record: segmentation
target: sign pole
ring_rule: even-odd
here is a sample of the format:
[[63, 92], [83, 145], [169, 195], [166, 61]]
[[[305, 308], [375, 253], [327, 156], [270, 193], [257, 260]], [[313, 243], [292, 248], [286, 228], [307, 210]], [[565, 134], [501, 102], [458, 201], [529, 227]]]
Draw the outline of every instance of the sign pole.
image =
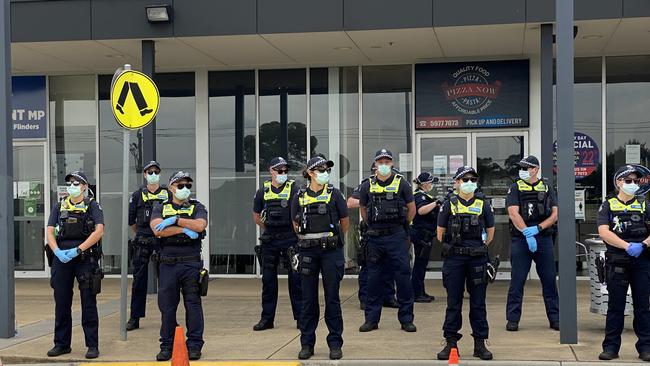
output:
[[[130, 131], [127, 129], [123, 129], [123, 166], [122, 193], [123, 191], [122, 204], [122, 231], [121, 266], [121, 271], [120, 322], [120, 337], [122, 341], [127, 341], [127, 335], [126, 326], [127, 318], [127, 303], [128, 273], [128, 242], [129, 238], [128, 215], [127, 214], [129, 207], [128, 187], [129, 183], [129, 159]], [[123, 70], [130, 70], [131, 66], [127, 63]]]

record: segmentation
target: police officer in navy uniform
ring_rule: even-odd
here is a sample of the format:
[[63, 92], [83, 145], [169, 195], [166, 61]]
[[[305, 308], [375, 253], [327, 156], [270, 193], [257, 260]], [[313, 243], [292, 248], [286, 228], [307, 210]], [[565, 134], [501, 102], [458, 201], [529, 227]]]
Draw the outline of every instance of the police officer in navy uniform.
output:
[[155, 236], [159, 238], [160, 249], [159, 256], [159, 280], [158, 303], [161, 313], [162, 324], [160, 333], [161, 349], [156, 358], [159, 362], [171, 359], [174, 339], [174, 334], [177, 323], [176, 314], [181, 292], [183, 296], [186, 318], [188, 355], [190, 360], [200, 360], [203, 343], [204, 318], [199, 289], [200, 273], [202, 269], [201, 249], [207, 223], [207, 209], [198, 201], [190, 198], [193, 179], [188, 172], [179, 171], [170, 176], [169, 189], [173, 196], [171, 200], [163, 204], [155, 204], [150, 224]]
[[[394, 308], [400, 308], [395, 297], [394, 275], [389, 265], [381, 272], [385, 275], [384, 284], [385, 293], [383, 303], [383, 307]], [[361, 310], [365, 310], [365, 306], [367, 295], [367, 272], [368, 274], [367, 258], [363, 258], [362, 263], [359, 263], [360, 267], [358, 278], [359, 289], [358, 296]], [[376, 174], [376, 164], [373, 162], [370, 169], [371, 177], [364, 178], [361, 182], [353, 191], [347, 202], [348, 209], [359, 208], [359, 200], [360, 190], [364, 183]], [[360, 230], [360, 240], [365, 240], [364, 248], [359, 249], [365, 251], [362, 255], [367, 256], [367, 225], [364, 221], [360, 222], [360, 227], [364, 226], [364, 230]]]
[[650, 241], [648, 226], [650, 215], [646, 206], [645, 195], [636, 196], [639, 185], [639, 180], [643, 175], [638, 166], [626, 165], [618, 169], [613, 177], [616, 193], [609, 196], [599, 209], [597, 221], [599, 235], [606, 244], [605, 262], [607, 290], [609, 294], [605, 336], [602, 346], [603, 351], [598, 358], [602, 360], [611, 360], [619, 357], [618, 353], [621, 345], [621, 335], [624, 328], [624, 315], [628, 285], [631, 289], [634, 311], [633, 327], [638, 339], [636, 346], [640, 359], [650, 363], [650, 253], [649, 249]]
[[313, 356], [316, 337], [315, 333], [320, 319], [320, 309], [318, 297], [319, 272], [322, 276], [325, 302], [325, 322], [329, 331], [327, 342], [330, 350], [329, 357], [333, 360], [342, 359], [343, 331], [343, 322], [339, 292], [340, 282], [344, 275], [345, 256], [343, 250], [343, 240], [349, 227], [348, 211], [344, 197], [341, 191], [329, 184], [329, 176], [334, 163], [321, 156], [316, 156], [309, 160], [303, 174], [308, 181], [308, 185], [300, 190], [293, 199], [291, 213], [299, 239], [300, 254], [299, 267], [302, 289], [302, 304], [300, 324], [301, 333], [299, 359], [308, 359]]
[[429, 193], [433, 187], [434, 178], [432, 174], [428, 172], [421, 172], [414, 181], [417, 186], [414, 196], [417, 212], [412, 224], [410, 238], [414, 248], [414, 261], [411, 279], [414, 295], [414, 301], [421, 303], [429, 303], [434, 300], [434, 296], [427, 294], [425, 290], [424, 280], [436, 231], [437, 216], [440, 208], [440, 201], [433, 197]]
[[86, 345], [88, 349], [85, 358], [92, 359], [99, 357], [98, 340], [98, 328], [99, 322], [96, 297], [101, 290], [100, 282], [103, 275], [98, 261], [101, 257], [101, 250], [98, 245], [104, 231], [104, 220], [101, 206], [92, 198], [88, 197], [88, 180], [84, 172], [76, 171], [66, 175], [68, 197], [54, 206], [49, 217], [47, 231], [48, 245], [53, 254], [51, 269], [51, 285], [54, 290], [55, 308], [55, 320], [54, 347], [47, 352], [47, 356], [54, 357], [71, 352], [72, 322], [71, 311], [75, 277], [78, 283], [81, 300], [82, 322]]
[[377, 175], [364, 183], [360, 190], [360, 210], [363, 220], [368, 223], [369, 247], [368, 270], [368, 294], [365, 312], [365, 323], [359, 328], [359, 332], [367, 332], [378, 328], [378, 324], [380, 320], [384, 293], [383, 279], [384, 281], [383, 269], [387, 266], [391, 266], [394, 272], [397, 291], [397, 298], [399, 306], [398, 319], [401, 324], [401, 329], [407, 332], [414, 332], [418, 329], [413, 323], [413, 291], [411, 283], [411, 273], [409, 255], [408, 223], [414, 218], [416, 211], [412, 188], [404, 176], [392, 172], [393, 155], [388, 149], [381, 149], [375, 153], [375, 162], [377, 166]]
[[126, 327], [127, 332], [139, 328], [139, 320], [145, 316], [148, 275], [148, 266], [153, 253], [158, 250], [158, 244], [150, 226], [151, 214], [155, 203], [162, 203], [168, 201], [170, 197], [169, 191], [159, 184], [161, 171], [160, 163], [152, 160], [143, 167], [143, 174], [147, 184], [142, 186], [131, 195], [129, 206], [128, 223], [135, 235], [133, 242], [133, 278], [131, 304], [131, 315]]
[[299, 321], [302, 298], [300, 280], [300, 274], [292, 269], [291, 262], [297, 242], [297, 238], [293, 229], [290, 204], [299, 189], [293, 180], [288, 180], [289, 165], [283, 157], [276, 157], [271, 160], [269, 167], [270, 180], [264, 182], [264, 186], [255, 193], [253, 219], [262, 231], [261, 241], [262, 275], [262, 312], [260, 321], [252, 328], [256, 331], [260, 331], [273, 328], [278, 298], [278, 279], [277, 270], [278, 266], [281, 262], [288, 271], [288, 286], [294, 320]]
[[510, 221], [511, 243], [511, 280], [508, 295], [506, 314], [507, 323], [505, 328], [509, 331], [517, 331], [521, 316], [524, 287], [533, 260], [536, 264], [536, 268], [542, 285], [542, 291], [550, 329], [559, 330], [559, 306], [553, 245], [554, 226], [557, 220], [557, 198], [553, 188], [546, 179], [539, 179], [538, 175], [540, 167], [539, 160], [534, 156], [530, 155], [519, 161], [519, 179], [510, 187], [506, 200]]
[[448, 360], [452, 348], [457, 348], [457, 342], [463, 337], [459, 332], [462, 325], [462, 313], [463, 297], [466, 286], [470, 297], [470, 310], [469, 315], [474, 341], [474, 356], [484, 360], [491, 360], [494, 355], [484, 346], [489, 334], [485, 298], [486, 300], [488, 253], [488, 246], [494, 238], [494, 214], [487, 200], [475, 194], [477, 187], [478, 175], [474, 168], [467, 166], [458, 168], [454, 178], [459, 193], [454, 193], [443, 204], [438, 215], [437, 228], [437, 239], [442, 243], [443, 265], [443, 284], [447, 292], [447, 305], [443, 331], [446, 344], [443, 350], [436, 355], [439, 360]]

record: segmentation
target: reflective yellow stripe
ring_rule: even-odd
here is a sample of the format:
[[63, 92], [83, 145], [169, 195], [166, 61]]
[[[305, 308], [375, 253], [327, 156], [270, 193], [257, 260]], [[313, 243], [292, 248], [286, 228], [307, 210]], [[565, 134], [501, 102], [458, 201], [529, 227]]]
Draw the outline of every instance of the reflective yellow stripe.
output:
[[421, 190], [416, 190], [415, 194], [416, 193], [420, 193], [424, 195], [430, 199], [434, 200], [434, 197], [427, 193]]
[[626, 204], [622, 203], [615, 197], [608, 199], [610, 207], [610, 211], [615, 212], [636, 212], [645, 213], [645, 202], [641, 203], [640, 204], [636, 198], [632, 203], [626, 205]]
[[547, 185], [542, 182], [544, 181], [538, 181], [533, 187], [529, 184], [522, 180], [517, 180], [517, 184], [519, 192], [520, 191], [530, 191], [545, 192], [549, 191]]
[[315, 203], [329, 203], [331, 199], [332, 193], [326, 185], [319, 196], [313, 197], [309, 196], [306, 191], [299, 197], [299, 202], [300, 206], [304, 206], [309, 205]]
[[173, 208], [172, 204], [165, 204], [163, 207], [162, 216], [165, 218], [173, 216], [192, 216], [195, 206], [196, 205], [191, 205], [191, 206], [178, 209], [179, 210]]
[[150, 200], [154, 200], [167, 201], [169, 197], [168, 195], [168, 191], [163, 189], [158, 194], [154, 194], [147, 191], [146, 195], [144, 191], [142, 193], [142, 202], [146, 202]]
[[[76, 212], [80, 212], [84, 213], [89, 209], [89, 205], [86, 205], [86, 201], [85, 199], [81, 202], [77, 204], [73, 204], [70, 200], [72, 198], [68, 196], [61, 204], [60, 208], [60, 212], [67, 211]], [[88, 202], [92, 201], [91, 197]]]
[[280, 193], [274, 193], [272, 190], [272, 185], [270, 181], [265, 181], [264, 184], [265, 191], [264, 196], [264, 201], [275, 200], [287, 200], [290, 198], [291, 188], [294, 181], [290, 180], [291, 181], [287, 181], [283, 189]]
[[402, 177], [400, 175], [396, 175], [393, 180], [390, 184], [384, 187], [379, 185], [376, 179], [371, 179], [370, 184], [370, 193], [387, 193], [389, 192], [396, 193], [398, 192]]
[[451, 209], [452, 215], [460, 214], [481, 215], [483, 210], [484, 200], [476, 199], [471, 205], [467, 206], [463, 205], [460, 201], [457, 205], [452, 204]]

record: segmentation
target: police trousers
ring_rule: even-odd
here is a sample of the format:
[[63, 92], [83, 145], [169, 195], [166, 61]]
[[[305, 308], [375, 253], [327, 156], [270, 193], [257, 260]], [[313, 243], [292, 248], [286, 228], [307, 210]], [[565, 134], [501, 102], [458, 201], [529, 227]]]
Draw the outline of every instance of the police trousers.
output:
[[[286, 251], [288, 248], [297, 244], [297, 238], [288, 238], [290, 239], [271, 240], [270, 242], [262, 244], [262, 259], [263, 263], [262, 274], [262, 309], [261, 320], [274, 321], [277, 306], [278, 294], [278, 264], [288, 262]], [[288, 287], [293, 315], [294, 320], [300, 320], [302, 293], [300, 282], [300, 274], [288, 268]]]
[[79, 284], [81, 303], [81, 321], [84, 334], [86, 347], [98, 347], [98, 330], [99, 322], [96, 297], [89, 285], [90, 276], [97, 265], [95, 261], [88, 258], [78, 257], [67, 263], [60, 262], [58, 258], [54, 257], [51, 272], [50, 284], [54, 291], [55, 309], [55, 320], [54, 345], [66, 348], [71, 346], [72, 328], [72, 311], [73, 289], [75, 278]]
[[[394, 273], [392, 272], [392, 268], [389, 266], [382, 271], [384, 278], [383, 280], [384, 292], [383, 302], [385, 303], [392, 302], [395, 296], [395, 290]], [[366, 265], [361, 267], [358, 276], [359, 289], [358, 296], [360, 303], [365, 304], [367, 300], [368, 288], [368, 265]]]
[[188, 349], [201, 350], [204, 343], [203, 339], [204, 323], [203, 311], [199, 291], [199, 272], [202, 267], [202, 262], [195, 261], [170, 264], [160, 263], [159, 269], [160, 273], [158, 297], [158, 305], [161, 312], [161, 327], [160, 334], [161, 350], [171, 350], [173, 347], [175, 327], [178, 325], [176, 315], [182, 292], [186, 318], [187, 338], [186, 342]]
[[621, 344], [621, 336], [624, 326], [624, 313], [628, 287], [631, 287], [634, 312], [633, 329], [638, 338], [636, 348], [638, 352], [650, 352], [650, 255], [647, 250], [637, 258], [630, 258], [630, 264], [626, 265], [607, 264], [607, 288], [609, 295], [606, 322], [605, 338], [602, 344], [603, 351], [619, 352]]
[[486, 293], [487, 285], [486, 274], [487, 256], [451, 255], [444, 259], [442, 270], [443, 278], [443, 284], [447, 292], [447, 305], [445, 318], [443, 326], [443, 337], [448, 338], [460, 339], [462, 336], [459, 332], [462, 327], [462, 308], [465, 288], [469, 294], [470, 300], [470, 307], [469, 316], [473, 337], [479, 339], [487, 339], [489, 335], [486, 306]]
[[[133, 271], [133, 277], [131, 303], [131, 318], [135, 319], [145, 317], [146, 309], [146, 300], [148, 284], [149, 264], [153, 252], [156, 248], [153, 242], [150, 244], [145, 244], [140, 241], [139, 237], [135, 239], [135, 247], [132, 261]], [[153, 237], [145, 239], [153, 240]]]
[[432, 246], [431, 240], [428, 245], [424, 245], [423, 240], [424, 234], [423, 229], [413, 228], [411, 231], [411, 241], [414, 247], [414, 264], [412, 270], [411, 281], [415, 297], [424, 296], [426, 292], [425, 290], [424, 281], [427, 267], [430, 257]]
[[301, 333], [301, 346], [314, 346], [316, 341], [316, 331], [320, 316], [320, 310], [318, 290], [319, 286], [319, 273], [321, 274], [324, 291], [325, 307], [325, 322], [329, 331], [327, 338], [327, 343], [330, 348], [341, 348], [343, 344], [343, 321], [339, 291], [344, 272], [345, 257], [342, 248], [325, 250], [317, 246], [309, 248], [300, 248], [300, 268], [302, 295], [302, 307], [299, 325]]
[[410, 246], [405, 231], [401, 230], [393, 234], [381, 236], [369, 236], [368, 279], [368, 293], [365, 311], [365, 321], [369, 323], [379, 323], [381, 316], [383, 302], [385, 294], [385, 273], [387, 268], [393, 272], [395, 277], [397, 300], [399, 305], [398, 318], [401, 323], [410, 323], [414, 320], [413, 308], [414, 298], [411, 283], [411, 274], [408, 251]]
[[559, 322], [559, 303], [558, 292], [556, 282], [556, 273], [553, 249], [553, 240], [552, 235], [536, 235], [537, 251], [533, 253], [529, 250], [525, 237], [516, 236], [511, 238], [511, 280], [508, 295], [506, 311], [506, 318], [508, 321], [519, 322], [521, 317], [524, 291], [524, 286], [530, 271], [532, 261], [536, 262], [536, 269], [540, 279], [546, 312], [549, 323], [555, 323]]

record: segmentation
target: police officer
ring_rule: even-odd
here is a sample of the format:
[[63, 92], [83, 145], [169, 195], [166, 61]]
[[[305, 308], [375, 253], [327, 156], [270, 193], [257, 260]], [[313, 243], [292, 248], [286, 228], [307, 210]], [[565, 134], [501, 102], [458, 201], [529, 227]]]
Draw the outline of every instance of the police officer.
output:
[[255, 193], [253, 219], [262, 231], [261, 242], [261, 248], [262, 268], [262, 312], [260, 321], [253, 328], [255, 332], [273, 328], [278, 296], [278, 282], [277, 271], [278, 265], [281, 261], [288, 271], [288, 286], [294, 320], [298, 321], [300, 317], [300, 302], [302, 298], [299, 273], [292, 269], [291, 262], [297, 243], [297, 238], [293, 229], [290, 204], [298, 189], [294, 181], [288, 179], [289, 165], [283, 157], [276, 157], [271, 160], [269, 167], [270, 179]]
[[343, 249], [343, 240], [349, 227], [348, 209], [342, 193], [328, 183], [333, 162], [321, 156], [316, 156], [309, 160], [302, 175], [309, 181], [307, 187], [301, 188], [298, 194], [293, 198], [291, 215], [299, 238], [300, 256], [299, 270], [301, 275], [302, 295], [302, 310], [299, 324], [301, 330], [299, 359], [308, 359], [314, 354], [315, 334], [319, 320], [319, 303], [318, 298], [319, 272], [322, 276], [325, 301], [325, 322], [329, 331], [327, 342], [330, 350], [329, 357], [334, 360], [343, 358], [342, 345], [343, 320], [339, 293], [340, 283], [343, 277], [345, 260]]
[[131, 304], [131, 315], [126, 327], [127, 332], [139, 328], [139, 319], [145, 317], [146, 301], [148, 278], [148, 265], [153, 253], [158, 250], [158, 245], [155, 237], [150, 227], [151, 214], [155, 203], [167, 202], [170, 196], [168, 189], [159, 185], [161, 170], [160, 164], [155, 161], [151, 161], [143, 167], [143, 175], [147, 183], [131, 194], [129, 206], [128, 223], [135, 235], [133, 242], [133, 278]]
[[71, 352], [72, 321], [71, 313], [74, 279], [78, 281], [81, 300], [82, 322], [86, 345], [88, 349], [85, 358], [92, 359], [99, 357], [98, 340], [98, 328], [99, 322], [96, 297], [101, 290], [100, 282], [103, 275], [98, 262], [101, 257], [101, 250], [98, 245], [104, 231], [104, 220], [101, 206], [92, 198], [88, 197], [88, 181], [84, 172], [76, 171], [66, 175], [68, 197], [55, 205], [49, 217], [47, 231], [48, 245], [53, 255], [51, 269], [51, 285], [54, 290], [55, 308], [55, 324], [54, 347], [46, 353], [51, 357], [59, 356]]
[[[365, 306], [367, 295], [367, 275], [368, 271], [367, 262], [367, 238], [367, 224], [363, 220], [360, 224], [360, 241], [364, 242], [363, 247], [359, 250], [364, 252], [361, 255], [360, 268], [358, 276], [358, 281], [359, 287], [358, 296], [361, 310], [365, 310]], [[384, 294], [383, 306], [390, 308], [400, 308], [395, 297], [394, 275], [391, 268], [387, 267], [381, 272], [385, 275], [384, 282], [385, 296]], [[353, 191], [347, 202], [348, 209], [359, 208], [359, 199], [360, 189], [363, 184], [376, 174], [376, 164], [373, 162], [370, 169], [371, 177], [364, 178], [361, 182]]]
[[[458, 169], [454, 177], [458, 191], [443, 203], [438, 216], [437, 227], [437, 239], [443, 243], [442, 251], [444, 259], [443, 266], [443, 284], [447, 292], [447, 305], [443, 331], [446, 344], [443, 350], [436, 355], [439, 360], [448, 360], [451, 348], [457, 348], [457, 342], [463, 336], [459, 333], [462, 323], [462, 308], [464, 291], [466, 286], [470, 297], [470, 310], [469, 315], [474, 341], [474, 356], [484, 360], [490, 360], [494, 357], [484, 344], [489, 332], [485, 302], [487, 283], [488, 246], [494, 237], [494, 214], [488, 202], [476, 194], [478, 175], [474, 168], [464, 165]], [[483, 238], [486, 231], [485, 241]]]
[[555, 192], [552, 186], [548, 184], [547, 180], [538, 178], [540, 166], [538, 159], [534, 156], [528, 155], [519, 162], [519, 178], [510, 188], [507, 195], [506, 202], [510, 219], [511, 245], [511, 280], [508, 295], [506, 314], [507, 323], [505, 328], [509, 331], [517, 331], [520, 319], [525, 283], [529, 273], [532, 261], [536, 262], [536, 267], [542, 286], [542, 290], [549, 326], [555, 330], [559, 330], [559, 309], [553, 243], [554, 226], [557, 220], [557, 201]]
[[624, 315], [628, 285], [631, 289], [634, 311], [633, 327], [638, 339], [636, 346], [640, 359], [650, 363], [650, 252], [648, 248], [650, 244], [649, 232], [647, 224], [650, 220], [650, 214], [646, 207], [645, 196], [635, 196], [639, 186], [639, 178], [646, 174], [641, 174], [640, 167], [632, 165], [625, 165], [617, 170], [613, 178], [616, 193], [609, 196], [599, 209], [597, 221], [599, 235], [606, 244], [606, 282], [609, 295], [605, 338], [602, 344], [603, 351], [598, 358], [602, 360], [611, 360], [617, 358], [621, 343], [621, 336], [624, 326]]
[[159, 280], [158, 303], [161, 313], [161, 350], [156, 357], [159, 362], [171, 359], [175, 328], [177, 324], [176, 313], [182, 292], [186, 316], [188, 356], [190, 360], [200, 360], [203, 341], [204, 320], [199, 288], [202, 269], [201, 248], [207, 224], [207, 209], [198, 201], [190, 198], [193, 179], [188, 172], [178, 171], [172, 175], [169, 181], [169, 189], [173, 196], [171, 200], [163, 204], [155, 204], [150, 224], [155, 236], [159, 238], [160, 249], [159, 256]]
[[421, 172], [414, 181], [417, 187], [414, 193], [414, 198], [417, 210], [416, 216], [413, 220], [410, 238], [414, 248], [414, 261], [411, 278], [414, 295], [414, 301], [421, 303], [431, 303], [435, 298], [425, 292], [424, 280], [434, 238], [436, 235], [436, 225], [440, 202], [428, 193], [433, 189], [434, 176], [428, 172]]
[[368, 223], [369, 247], [368, 270], [368, 293], [365, 314], [365, 323], [359, 328], [359, 332], [367, 332], [378, 328], [381, 315], [383, 297], [384, 293], [382, 283], [384, 279], [382, 271], [386, 266], [391, 266], [394, 272], [397, 289], [397, 298], [399, 306], [398, 319], [401, 324], [401, 329], [407, 332], [414, 332], [418, 329], [413, 323], [413, 291], [410, 279], [411, 275], [408, 250], [410, 246], [407, 235], [408, 223], [414, 218], [416, 210], [413, 200], [413, 192], [411, 186], [402, 175], [393, 173], [392, 169], [393, 157], [392, 153], [386, 149], [381, 149], [375, 153], [375, 162], [377, 166], [377, 175], [363, 184], [360, 190], [360, 212], [364, 221]]

